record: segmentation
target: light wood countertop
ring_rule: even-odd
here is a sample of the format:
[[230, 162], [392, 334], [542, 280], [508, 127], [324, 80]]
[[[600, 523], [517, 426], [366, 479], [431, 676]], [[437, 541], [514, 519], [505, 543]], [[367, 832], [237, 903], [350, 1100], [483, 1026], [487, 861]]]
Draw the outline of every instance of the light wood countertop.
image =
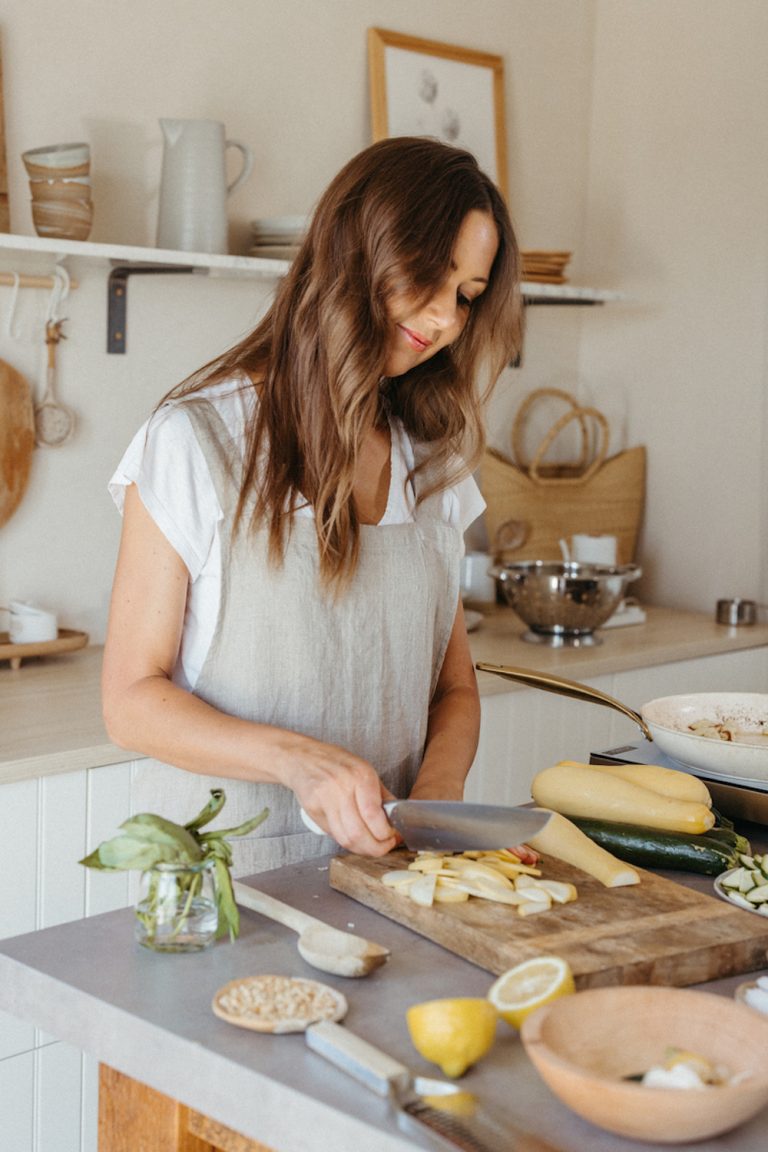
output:
[[17, 671], [4, 664], [0, 668], [0, 783], [80, 770], [134, 759], [136, 754], [117, 747], [108, 740], [101, 715], [100, 678], [103, 648], [94, 646], [70, 654], [28, 660]]
[[[692, 613], [656, 607], [646, 607], [647, 618], [644, 623], [602, 629], [598, 634], [603, 643], [592, 647], [555, 648], [522, 640], [526, 626], [512, 610], [491, 605], [486, 607], [484, 617], [477, 630], [470, 634], [472, 653], [475, 661], [524, 667], [557, 674], [573, 680], [582, 680], [629, 670], [716, 655], [768, 645], [768, 624], [733, 627], [716, 624], [714, 614]], [[478, 673], [478, 680], [481, 696], [528, 689], [489, 673]]]
[[[136, 753], [117, 747], [108, 740], [101, 717], [100, 680], [102, 648], [92, 647], [71, 654], [30, 660], [14, 671], [5, 663], [0, 666], [0, 784], [64, 772], [76, 771], [136, 759]], [[602, 644], [590, 648], [555, 649], [522, 641], [525, 625], [510, 609], [491, 606], [470, 638], [473, 660], [528, 667], [554, 672], [579, 681], [602, 675], [768, 645], [768, 624], [737, 628], [718, 625], [710, 615], [648, 607], [646, 623], [602, 630]], [[479, 673], [478, 682], [483, 696], [528, 689], [487, 673]]]

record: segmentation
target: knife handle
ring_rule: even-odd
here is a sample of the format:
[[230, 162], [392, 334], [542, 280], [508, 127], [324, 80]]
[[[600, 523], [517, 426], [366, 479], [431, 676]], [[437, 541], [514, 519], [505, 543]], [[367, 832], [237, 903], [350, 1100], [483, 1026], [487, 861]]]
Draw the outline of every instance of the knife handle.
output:
[[306, 812], [303, 808], [300, 808], [300, 816], [302, 821], [311, 832], [321, 835], [327, 835], [324, 831]]
[[393, 1088], [398, 1092], [406, 1091], [409, 1087], [411, 1076], [407, 1067], [347, 1029], [332, 1021], [321, 1021], [306, 1028], [305, 1039], [308, 1047], [380, 1096], [385, 1097], [389, 1096]]
[[[308, 829], [314, 833], [321, 835], [327, 835], [324, 831], [308, 814], [303, 808], [300, 808], [300, 816], [302, 821]], [[395, 802], [391, 801], [383, 803], [384, 811], [388, 816]]]

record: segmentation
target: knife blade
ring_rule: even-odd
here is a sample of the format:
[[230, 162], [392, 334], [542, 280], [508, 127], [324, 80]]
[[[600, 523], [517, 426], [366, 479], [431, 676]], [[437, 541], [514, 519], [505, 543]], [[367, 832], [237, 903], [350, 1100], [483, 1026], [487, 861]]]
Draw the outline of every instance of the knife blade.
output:
[[456, 851], [510, 848], [522, 844], [544, 828], [551, 817], [551, 812], [533, 808], [476, 804], [463, 801], [397, 800], [384, 803], [384, 808], [390, 822], [400, 834], [408, 848], [415, 851], [432, 849]]
[[[487, 1112], [474, 1095], [449, 1082], [413, 1076], [409, 1068], [337, 1023], [323, 1020], [308, 1027], [304, 1035], [307, 1046], [378, 1095], [388, 1099], [396, 1114], [398, 1124], [401, 1129], [426, 1139], [434, 1149], [467, 1152], [559, 1152], [552, 1145], [508, 1122], [501, 1122]], [[462, 1110], [451, 1110], [450, 1098], [462, 1099]]]
[[[391, 825], [400, 833], [407, 848], [414, 851], [429, 850], [456, 851], [509, 848], [522, 844], [544, 828], [551, 818], [552, 812], [535, 808], [476, 804], [463, 801], [396, 800], [385, 802], [383, 806]], [[322, 829], [301, 808], [301, 818], [308, 828], [318, 834], [324, 834]]]

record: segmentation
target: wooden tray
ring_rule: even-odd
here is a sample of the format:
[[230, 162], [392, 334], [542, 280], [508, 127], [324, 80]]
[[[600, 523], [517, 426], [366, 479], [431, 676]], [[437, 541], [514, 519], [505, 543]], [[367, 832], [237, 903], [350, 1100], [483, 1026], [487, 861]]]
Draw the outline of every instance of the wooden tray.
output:
[[22, 660], [40, 656], [53, 655], [80, 649], [86, 646], [90, 636], [84, 632], [65, 629], [59, 629], [58, 638], [54, 640], [28, 643], [10, 643], [9, 632], [0, 632], [0, 661], [9, 660], [12, 669], [16, 670], [20, 668]]
[[404, 868], [413, 854], [400, 850], [378, 860], [352, 855], [334, 857], [330, 865], [330, 885], [336, 889], [496, 975], [527, 959], [544, 954], [557, 954], [569, 962], [578, 988], [627, 984], [653, 984], [685, 986], [766, 967], [768, 920], [655, 874], [640, 869], [641, 884], [609, 889], [584, 873], [557, 860], [543, 857], [542, 867], [545, 877], [574, 882], [580, 895], [575, 902], [523, 919], [513, 907], [474, 898], [462, 904], [441, 904], [425, 909], [381, 883], [381, 875], [392, 868]]

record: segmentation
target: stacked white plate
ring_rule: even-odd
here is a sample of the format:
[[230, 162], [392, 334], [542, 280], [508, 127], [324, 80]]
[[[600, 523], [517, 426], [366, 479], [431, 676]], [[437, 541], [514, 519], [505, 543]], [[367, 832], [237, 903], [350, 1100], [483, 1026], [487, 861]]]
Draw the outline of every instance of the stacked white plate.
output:
[[249, 255], [277, 259], [293, 259], [299, 248], [308, 224], [308, 218], [304, 216], [281, 216], [257, 219], [251, 222], [251, 233], [254, 243], [248, 253]]

